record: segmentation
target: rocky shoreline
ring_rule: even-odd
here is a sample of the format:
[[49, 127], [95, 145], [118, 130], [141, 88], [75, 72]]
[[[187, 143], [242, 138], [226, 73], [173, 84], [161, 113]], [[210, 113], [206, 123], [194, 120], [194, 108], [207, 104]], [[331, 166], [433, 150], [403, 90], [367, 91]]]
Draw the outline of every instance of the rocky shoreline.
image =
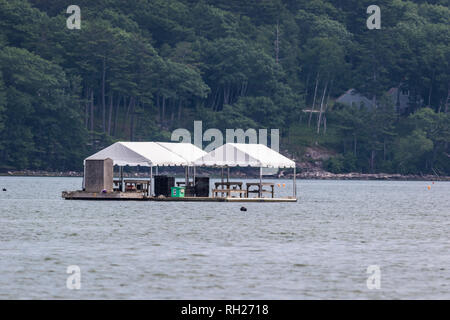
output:
[[[303, 172], [296, 175], [297, 179], [307, 179], [330, 180], [376, 180], [399, 181], [450, 181], [450, 177], [448, 176], [424, 175], [410, 175], [392, 174], [382, 173], [370, 174], [354, 173], [336, 174], [324, 171], [318, 172]], [[292, 173], [291, 175], [287, 175], [287, 177], [292, 177]]]
[[60, 171], [52, 172], [54, 171], [34, 170], [21, 170], [19, 171], [12, 171], [4, 172], [0, 173], [0, 176], [8, 176], [39, 177], [81, 177], [83, 176], [83, 172], [71, 171], [63, 171], [65, 172]]
[[[296, 178], [302, 180], [369, 180], [414, 181], [450, 181], [450, 176], [423, 175], [408, 175], [379, 173], [372, 174], [354, 173], [350, 173], [336, 174], [324, 171], [304, 171], [296, 174]], [[11, 176], [34, 177], [82, 177], [84, 172], [68, 171], [53, 172], [37, 170], [23, 170], [21, 171], [9, 171], [4, 173], [0, 173], [0, 176]], [[128, 178], [131, 177], [140, 177], [144, 178], [148, 177], [148, 172], [141, 172], [139, 173], [125, 173], [124, 176]], [[283, 178], [292, 179], [292, 173], [285, 173], [282, 171], [275, 177], [269, 177], [272, 178]], [[241, 172], [232, 175], [235, 177], [238, 176], [240, 178], [257, 178], [257, 176], [245, 174]]]

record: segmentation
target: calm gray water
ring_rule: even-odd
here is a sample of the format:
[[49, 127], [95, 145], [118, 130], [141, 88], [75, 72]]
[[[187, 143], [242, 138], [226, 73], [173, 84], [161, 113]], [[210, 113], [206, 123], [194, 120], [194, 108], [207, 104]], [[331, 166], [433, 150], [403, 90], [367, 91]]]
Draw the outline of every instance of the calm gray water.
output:
[[[7, 192], [0, 192], [0, 299], [113, 299], [406, 299], [450, 299], [450, 183], [359, 181], [298, 181], [299, 203], [199, 203], [66, 201], [60, 198], [61, 191], [79, 189], [82, 180], [77, 178], [0, 177], [0, 188], [7, 187]], [[69, 290], [66, 286], [68, 265], [78, 265], [81, 270], [81, 290]], [[381, 288], [369, 290], [366, 285], [368, 265], [379, 265], [381, 272]], [[279, 181], [287, 183], [286, 188], [277, 188], [278, 192], [291, 193], [292, 181]], [[243, 204], [249, 209], [246, 213], [238, 210]]]

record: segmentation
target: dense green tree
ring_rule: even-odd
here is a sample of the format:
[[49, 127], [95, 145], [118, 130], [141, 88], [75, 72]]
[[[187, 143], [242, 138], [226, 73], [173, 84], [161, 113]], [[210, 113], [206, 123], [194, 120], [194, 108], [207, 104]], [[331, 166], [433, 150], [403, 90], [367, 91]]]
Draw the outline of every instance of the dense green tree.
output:
[[67, 79], [63, 70], [58, 66], [33, 54], [24, 49], [5, 47], [0, 52], [0, 71], [3, 75], [3, 80], [6, 93], [5, 127], [1, 134], [3, 145], [1, 153], [1, 162], [5, 167], [18, 168], [62, 168], [71, 166], [68, 162], [79, 161], [84, 152], [84, 137], [79, 114], [76, 111], [77, 102], [76, 96], [79, 85], [76, 79]]
[[433, 149], [433, 142], [427, 138], [425, 132], [419, 129], [413, 131], [410, 136], [403, 137], [399, 139], [396, 143], [396, 147], [395, 160], [396, 160], [399, 172], [406, 174], [417, 172], [417, 168], [424, 167], [426, 155], [428, 153]]
[[[3, 80], [3, 75], [1, 71], [0, 72], [0, 133], [1, 135], [4, 129], [4, 114], [6, 107], [6, 91]], [[0, 144], [0, 150], [2, 147], [3, 141], [1, 141]]]
[[[0, 0], [0, 169], [34, 168], [79, 169], [83, 157], [117, 140], [165, 140], [176, 127], [192, 127], [193, 120], [204, 120], [204, 127], [229, 128], [280, 128], [284, 146], [301, 157], [305, 146], [331, 149], [336, 155], [324, 166], [333, 171], [389, 172], [450, 174], [449, 148], [450, 58], [450, 8], [447, 0], [380, 0], [376, 3], [381, 9], [381, 30], [370, 30], [366, 27], [367, 7], [374, 3], [369, 0], [250, 0], [139, 0], [125, 3], [117, 0], [79, 1], [82, 22], [80, 30], [68, 30], [66, 24], [68, 3], [60, 0]], [[353, 107], [335, 104], [335, 99], [352, 87], [373, 102], [373, 106]], [[398, 87], [410, 97], [406, 111], [398, 115], [391, 97], [385, 94], [391, 87]]]

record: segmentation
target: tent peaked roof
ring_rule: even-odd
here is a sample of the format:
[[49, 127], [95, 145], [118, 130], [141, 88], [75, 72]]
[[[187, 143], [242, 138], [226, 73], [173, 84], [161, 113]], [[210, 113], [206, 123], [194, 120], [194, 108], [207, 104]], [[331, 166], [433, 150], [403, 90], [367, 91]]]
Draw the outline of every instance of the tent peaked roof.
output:
[[165, 148], [181, 157], [187, 161], [191, 164], [197, 159], [207, 154], [207, 153], [198, 147], [193, 144], [189, 143], [166, 142], [157, 142], [159, 145]]
[[102, 160], [108, 158], [112, 159], [114, 164], [122, 166], [126, 165], [133, 166], [181, 166], [188, 165], [188, 161], [175, 153], [155, 142], [117, 142], [85, 159], [86, 160]]
[[264, 167], [275, 168], [291, 168], [295, 167], [295, 162], [262, 144], [227, 143], [196, 160], [194, 164], [198, 166], [226, 166], [230, 167], [239, 166]]

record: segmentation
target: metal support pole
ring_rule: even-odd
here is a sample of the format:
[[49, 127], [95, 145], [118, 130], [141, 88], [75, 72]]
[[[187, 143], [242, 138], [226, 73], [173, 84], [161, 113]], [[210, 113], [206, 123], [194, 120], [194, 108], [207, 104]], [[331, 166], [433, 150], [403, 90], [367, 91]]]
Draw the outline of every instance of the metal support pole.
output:
[[195, 184], [196, 172], [196, 168], [197, 167], [193, 166], [193, 184], [195, 188]]
[[259, 190], [259, 196], [261, 199], [262, 195], [262, 167], [260, 167], [260, 177], [259, 181], [260, 179]]
[[227, 167], [227, 183], [229, 183], [230, 173], [230, 169], [231, 168]]
[[296, 167], [294, 166], [293, 184], [293, 194], [296, 199], [297, 194], [296, 181]]
[[159, 170], [159, 168], [157, 165], [156, 167], [156, 175], [159, 175], [159, 171], [158, 173]]
[[192, 171], [192, 170], [190, 166], [187, 167], [188, 171], [188, 183], [190, 186], [191, 180], [190, 182]]
[[85, 180], [86, 170], [85, 161], [84, 164], [83, 174], [82, 187], [83, 192], [85, 189]]
[[185, 185], [187, 188], [188, 184], [188, 167], [185, 167]]
[[153, 178], [153, 166], [150, 166], [150, 179], [147, 191], [147, 195], [150, 196], [154, 195], [153, 194], [152, 190]]
[[124, 192], [124, 185], [123, 170], [123, 166], [119, 166], [120, 170], [120, 174], [121, 186], [121, 192]]
[[[222, 186], [221, 184], [221, 189], [224, 189], [223, 182], [224, 184], [224, 170], [222, 166], [221, 168], [221, 180]], [[224, 193], [222, 191], [221, 195], [223, 198]]]

